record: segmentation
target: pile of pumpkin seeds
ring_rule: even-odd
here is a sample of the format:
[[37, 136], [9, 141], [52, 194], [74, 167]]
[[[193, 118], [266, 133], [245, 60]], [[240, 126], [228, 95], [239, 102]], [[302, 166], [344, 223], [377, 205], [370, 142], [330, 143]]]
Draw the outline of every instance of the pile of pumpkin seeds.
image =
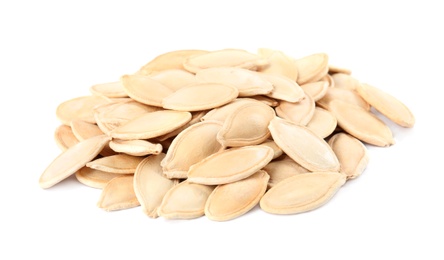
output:
[[90, 86], [91, 95], [78, 97], [64, 102], [57, 107], [56, 114], [61, 124], [55, 131], [55, 140], [62, 152], [42, 173], [39, 183], [42, 188], [49, 188], [74, 174], [80, 183], [102, 190], [97, 206], [107, 211], [120, 210], [140, 206], [143, 212], [151, 218], [188, 219], [206, 216], [211, 220], [224, 221], [239, 217], [259, 204], [262, 210], [276, 214], [294, 214], [313, 210], [328, 202], [348, 180], [358, 177], [365, 169], [369, 161], [366, 145], [385, 147], [395, 144], [391, 130], [373, 111], [377, 111], [400, 126], [413, 127], [415, 120], [409, 109], [400, 101], [384, 91], [353, 78], [350, 70], [329, 64], [328, 54], [318, 53], [296, 59], [280, 51], [263, 48], [255, 54], [241, 49], [226, 49], [214, 51], [194, 50], [178, 50], [159, 55], [135, 73], [121, 76], [120, 81]]

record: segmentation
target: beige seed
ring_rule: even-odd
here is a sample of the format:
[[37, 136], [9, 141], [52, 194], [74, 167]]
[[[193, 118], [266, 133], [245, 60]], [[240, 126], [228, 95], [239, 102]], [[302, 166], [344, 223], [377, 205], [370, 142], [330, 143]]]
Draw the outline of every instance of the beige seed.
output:
[[137, 101], [144, 104], [153, 106], [162, 107], [162, 99], [173, 93], [173, 91], [161, 83], [147, 76], [135, 74], [133, 75], [124, 75], [121, 77], [121, 81], [128, 96]]
[[273, 149], [274, 154], [273, 155], [273, 160], [283, 155], [283, 152], [281, 148], [272, 140], [266, 140], [266, 141], [260, 144], [260, 145], [265, 146], [267, 146]]
[[217, 108], [215, 108], [209, 111], [202, 117], [201, 121], [205, 121], [210, 120], [218, 121], [223, 123], [229, 115], [236, 112], [238, 108], [239, 107], [247, 103], [257, 102], [257, 101], [251, 98], [237, 98], [229, 103]]
[[158, 215], [168, 219], [191, 219], [200, 217], [204, 215], [205, 205], [208, 198], [215, 186], [209, 186], [195, 183], [191, 183], [188, 181], [183, 181], [169, 190], [165, 195], [163, 199], [161, 204], [158, 209]]
[[327, 92], [328, 88], [328, 82], [324, 81], [319, 81], [317, 82], [307, 83], [303, 85], [301, 85], [301, 87], [305, 93], [309, 96], [315, 101], [317, 101], [324, 97]]
[[186, 124], [176, 129], [171, 132], [161, 136], [157, 137], [156, 140], [163, 141], [172, 138], [176, 137], [176, 136], [187, 128], [199, 122], [201, 122], [201, 120], [203, 117], [208, 111], [204, 110], [206, 111], [200, 111], [192, 112], [192, 117], [190, 121]]
[[336, 128], [337, 124], [337, 120], [335, 116], [330, 112], [322, 108], [316, 106], [314, 114], [311, 120], [310, 121], [306, 126], [307, 128], [317, 135], [322, 138], [325, 138], [332, 134]]
[[336, 116], [338, 124], [343, 130], [364, 142], [378, 146], [389, 146], [395, 143], [390, 128], [381, 120], [377, 116], [366, 110], [358, 106], [338, 100], [330, 101], [329, 110]]
[[268, 128], [269, 123], [275, 116], [274, 110], [270, 107], [260, 102], [248, 102], [237, 108], [235, 113], [228, 116], [224, 122], [223, 126], [217, 135], [217, 140], [221, 143], [223, 147], [235, 147], [260, 144], [266, 140], [270, 135]]
[[150, 142], [146, 140], [123, 140], [115, 139], [110, 141], [109, 145], [112, 150], [119, 153], [123, 153], [134, 156], [143, 156], [151, 154], [157, 154], [161, 153], [163, 149], [161, 144], [157, 143], [157, 144]]
[[161, 160], [166, 156], [162, 153], [160, 154], [147, 157], [138, 165], [134, 175], [134, 191], [142, 207], [143, 212], [150, 217], [154, 218], [158, 217], [157, 211], [166, 193], [179, 182], [176, 180], [167, 179], [163, 174], [162, 168], [160, 165]]
[[100, 135], [83, 141], [71, 147], [65, 151], [60, 154], [44, 171], [40, 177], [39, 183], [42, 188], [49, 188], [70, 176], [83, 167], [90, 161], [98, 155], [105, 145], [109, 142], [110, 138], [104, 135]]
[[346, 102], [351, 104], [356, 105], [368, 111], [370, 110], [370, 105], [355, 91], [346, 89], [338, 88], [328, 88], [327, 92], [326, 93], [323, 98], [317, 101], [316, 104], [325, 109], [329, 110], [330, 106], [330, 103], [335, 100], [338, 100]]
[[90, 187], [99, 189], [103, 189], [109, 181], [116, 177], [121, 176], [123, 175], [119, 174], [107, 172], [106, 172], [90, 168], [85, 166], [75, 173], [75, 176], [77, 180], [81, 183]]
[[160, 136], [168, 133], [188, 123], [191, 119], [191, 113], [187, 112], [164, 110], [163, 110], [145, 114], [136, 118], [117, 128], [110, 132], [110, 137], [126, 140], [144, 139], [148, 139]]
[[134, 175], [124, 175], [111, 179], [103, 189], [97, 204], [98, 207], [108, 211], [122, 210], [139, 206], [140, 204], [138, 200], [134, 191], [133, 183]]
[[95, 109], [97, 117], [96, 118], [97, 123], [101, 123], [110, 125], [115, 126], [112, 128], [118, 127], [139, 116], [141, 116], [147, 113], [158, 111], [163, 109], [158, 107], [150, 106], [142, 104], [133, 100], [126, 102], [116, 102], [100, 106]]
[[197, 163], [191, 166], [188, 172], [188, 181], [195, 183], [199, 183], [209, 185], [218, 185], [237, 181], [246, 178], [250, 176], [262, 168], [272, 160], [274, 153], [272, 148], [265, 146], [257, 145], [255, 146], [246, 146], [238, 148], [231, 148], [212, 155]]
[[222, 123], [215, 121], [206, 121], [204, 122], [197, 123], [189, 127], [180, 133], [173, 141], [167, 152], [165, 159], [162, 160], [161, 164], [165, 175], [169, 178], [187, 178], [187, 174], [190, 167], [191, 166], [197, 163], [220, 150], [222, 147], [215, 137], [222, 127]]
[[137, 165], [145, 158], [143, 157], [133, 156], [125, 154], [118, 154], [114, 155], [100, 158], [87, 163], [86, 166], [95, 169], [107, 172], [115, 173], [120, 174], [132, 174], [136, 171]]
[[61, 125], [55, 129], [54, 138], [56, 143], [61, 150], [64, 151], [78, 143], [79, 143], [79, 141], [74, 134], [71, 127], [66, 125]]
[[305, 96], [303, 89], [294, 81], [284, 76], [269, 74], [264, 74], [260, 76], [274, 85], [271, 93], [265, 95], [272, 98], [273, 98], [290, 102], [298, 102], [302, 100]]
[[294, 61], [296, 65], [298, 71], [298, 75], [297, 84], [302, 85], [311, 82], [315, 82], [323, 78], [328, 72], [328, 55], [324, 53], [316, 53], [296, 60]]
[[288, 156], [305, 168], [311, 171], [338, 171], [340, 166], [338, 160], [329, 145], [321, 138], [303, 126], [297, 125], [287, 120], [276, 117], [270, 123], [269, 128], [274, 141]]
[[340, 163], [341, 167], [341, 172], [346, 174], [347, 179], [353, 179], [359, 176], [364, 171], [368, 164], [369, 160], [368, 153], [366, 148], [359, 140], [355, 138], [350, 135], [343, 133], [338, 133], [331, 137], [328, 142], [332, 149], [335, 153]]
[[388, 118], [397, 124], [404, 127], [414, 127], [415, 119], [411, 111], [400, 101], [391, 95], [375, 87], [371, 86], [367, 84], [361, 84], [357, 89], [357, 91], [362, 97], [365, 100], [372, 106]]
[[335, 83], [335, 87], [338, 88], [346, 89], [351, 90], [356, 90], [359, 86], [361, 83], [356, 79], [350, 75], [349, 74], [341, 73], [336, 73], [331, 76], [333, 79]]
[[330, 88], [334, 88], [335, 87], [335, 83], [331, 75], [327, 74], [320, 80], [323, 81], [324, 81], [328, 83], [328, 87]]
[[196, 77], [198, 81], [202, 82], [211, 83], [217, 83], [222, 84], [231, 85], [237, 88], [239, 92], [238, 96], [243, 97], [259, 95], [271, 93], [273, 89], [273, 85], [267, 80], [262, 77], [259, 73], [245, 69], [228, 67], [222, 67], [218, 68], [212, 68], [201, 70], [196, 73]]
[[254, 96], [248, 97], [257, 101], [259, 101], [269, 106], [274, 107], [278, 106], [279, 104], [279, 102], [275, 99], [271, 98], [261, 95], [258, 95]]
[[269, 59], [269, 64], [260, 69], [261, 74], [262, 73], [285, 76], [286, 77], [293, 81], [296, 81], [298, 77], [298, 71], [295, 63], [292, 58], [289, 57], [282, 52], [264, 48], [258, 49], [258, 54], [264, 58]]
[[151, 78], [161, 83], [173, 91], [175, 91], [183, 87], [194, 84], [198, 83], [198, 82], [194, 74], [191, 73], [184, 70], [176, 69], [172, 69], [170, 70], [166, 70], [158, 72], [152, 75], [150, 75]]
[[204, 54], [192, 56], [185, 60], [183, 64], [186, 70], [195, 73], [203, 69], [218, 67], [232, 67], [250, 69], [255, 70], [259, 67], [262, 67], [268, 64], [268, 60], [263, 58], [259, 56], [248, 52], [244, 50], [236, 49], [225, 49], [223, 50], [215, 51]]
[[208, 198], [205, 207], [205, 214], [209, 219], [217, 221], [227, 221], [238, 217], [249, 211], [255, 206], [256, 206], [262, 197], [266, 190], [269, 177], [265, 171], [260, 170], [251, 176], [241, 180], [231, 183], [220, 185], [216, 187]]
[[85, 121], [81, 120], [74, 120], [72, 121], [71, 122], [71, 128], [73, 133], [78, 140], [82, 141], [89, 138], [100, 135], [104, 134], [96, 124], [89, 123]]
[[271, 188], [283, 180], [296, 175], [299, 174], [309, 173], [310, 171], [301, 166], [293, 160], [287, 156], [283, 159], [271, 162], [262, 169], [269, 174], [270, 178], [268, 182], [268, 188]]
[[56, 115], [59, 120], [64, 124], [69, 126], [72, 121], [78, 119], [91, 123], [95, 123], [94, 112], [93, 108], [100, 105], [111, 102], [108, 98], [102, 96], [93, 95], [89, 96], [84, 96], [71, 99], [62, 103], [57, 107], [56, 111]]
[[295, 214], [305, 212], [316, 209], [323, 205], [331, 199], [345, 182], [346, 179], [344, 174], [335, 172], [311, 172], [313, 173], [301, 174], [285, 179], [274, 186], [274, 187], [267, 191], [260, 201], [260, 207], [266, 212], [274, 214]]
[[288, 120], [296, 124], [305, 125], [309, 123], [313, 116], [315, 111], [315, 103], [313, 99], [309, 95], [305, 95], [305, 97], [301, 102], [294, 103], [283, 101], [280, 102], [279, 106], [276, 107], [276, 113], [278, 116]]
[[188, 58], [192, 56], [208, 53], [208, 51], [202, 50], [177, 50], [162, 54], [156, 57], [148, 63], [141, 68], [138, 73], [142, 75], [149, 75], [157, 73], [162, 71], [174, 69], [186, 70], [183, 66], [183, 62]]
[[110, 98], [123, 98], [128, 97], [127, 93], [126, 93], [122, 84], [120, 81], [116, 81], [118, 82], [112, 82], [100, 84], [97, 84], [90, 87], [90, 92], [95, 95], [101, 95]]
[[179, 111], [197, 111], [206, 110], [218, 107], [233, 101], [238, 95], [238, 90], [234, 86], [215, 83], [202, 83], [198, 84], [187, 86], [180, 89], [163, 99], [162, 104], [164, 109], [171, 109]]

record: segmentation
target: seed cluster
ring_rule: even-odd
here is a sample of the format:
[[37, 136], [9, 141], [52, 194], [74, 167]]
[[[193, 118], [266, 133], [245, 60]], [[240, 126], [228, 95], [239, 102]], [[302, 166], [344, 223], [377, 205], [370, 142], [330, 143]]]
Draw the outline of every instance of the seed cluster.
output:
[[79, 182], [102, 191], [97, 206], [107, 211], [119, 210], [140, 206], [145, 214], [152, 218], [189, 219], [204, 216], [217, 221], [226, 221], [241, 216], [257, 205], [266, 212], [277, 214], [293, 214], [313, 210], [328, 202], [346, 182], [359, 176], [365, 169], [369, 161], [366, 145], [386, 147], [395, 144], [391, 130], [373, 111], [372, 107], [400, 126], [412, 128], [416, 120], [410, 110], [400, 101], [382, 90], [360, 81], [351, 76], [350, 70], [330, 65], [326, 53], [318, 53], [295, 59], [278, 50], [261, 49], [255, 54], [239, 49], [226, 49], [214, 51], [194, 50], [173, 51], [158, 56], [135, 73], [121, 76], [120, 81], [95, 85], [90, 88], [92, 94], [65, 101], [57, 107], [56, 114], [61, 123], [55, 132], [55, 139], [62, 152], [42, 173], [39, 182], [41, 188], [49, 188], [74, 174]]

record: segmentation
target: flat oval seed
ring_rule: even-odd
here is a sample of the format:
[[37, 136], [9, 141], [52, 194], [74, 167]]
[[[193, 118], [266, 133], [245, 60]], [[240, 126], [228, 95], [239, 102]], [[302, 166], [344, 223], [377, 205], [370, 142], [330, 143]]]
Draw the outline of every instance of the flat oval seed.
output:
[[162, 141], [172, 138], [176, 137], [176, 136], [187, 128], [201, 121], [202, 117], [209, 111], [197, 111], [192, 113], [192, 117], [190, 121], [186, 124], [176, 129], [171, 132], [156, 138], [157, 140]]
[[160, 165], [161, 160], [166, 156], [162, 153], [160, 154], [147, 157], [139, 164], [134, 175], [134, 191], [142, 207], [143, 212], [150, 217], [154, 218], [158, 217], [157, 211], [166, 193], [179, 182], [176, 180], [167, 179], [163, 174], [162, 168]]
[[298, 71], [296, 65], [293, 60], [282, 52], [263, 48], [258, 50], [258, 54], [265, 58], [269, 60], [269, 65], [263, 67], [260, 70], [261, 73], [271, 74], [284, 76], [288, 78], [293, 81], [296, 81], [298, 77]]
[[163, 99], [162, 104], [164, 109], [173, 109], [179, 111], [197, 111], [206, 110], [221, 106], [234, 100], [238, 95], [238, 90], [233, 86], [215, 83], [202, 83], [198, 84], [187, 86], [180, 89]]
[[362, 84], [357, 88], [357, 92], [361, 95], [361, 97], [377, 110], [385, 116], [397, 124], [404, 127], [413, 127], [415, 123], [415, 119], [411, 111], [400, 101], [391, 95], [375, 87], [371, 86], [367, 84]]
[[173, 91], [175, 91], [183, 87], [194, 84], [198, 83], [198, 82], [194, 74], [191, 73], [184, 70], [176, 69], [172, 69], [168, 70], [164, 70], [150, 76], [151, 78], [161, 83]]
[[377, 116], [366, 110], [358, 106], [341, 101], [335, 100], [330, 103], [330, 110], [335, 116], [337, 118], [338, 124], [343, 130], [364, 142], [378, 146], [389, 146], [395, 143], [390, 128], [381, 120]]
[[267, 165], [262, 169], [269, 174], [270, 178], [268, 182], [268, 188], [271, 188], [283, 180], [296, 175], [301, 174], [307, 173], [311, 172], [300, 165], [290, 158], [285, 158], [285, 159], [273, 161]]
[[338, 88], [346, 89], [351, 90], [355, 90], [359, 87], [361, 83], [356, 79], [348, 74], [340, 73], [336, 73], [331, 76], [333, 79], [335, 83], [335, 87]]
[[370, 110], [370, 105], [355, 91], [346, 89], [338, 88], [328, 88], [327, 92], [326, 93], [323, 98], [317, 101], [316, 104], [325, 109], [329, 110], [330, 104], [332, 101], [336, 100], [340, 100], [360, 107], [368, 111]]
[[246, 146], [238, 148], [231, 148], [212, 155], [197, 163], [191, 166], [188, 172], [188, 180], [191, 182], [209, 185], [218, 185], [237, 181], [246, 178], [250, 176], [262, 168], [272, 160], [274, 153], [270, 147], [258, 145], [256, 146]]
[[186, 70], [195, 73], [203, 69], [218, 67], [234, 67], [241, 68], [250, 69], [254, 70], [267, 64], [268, 64], [268, 60], [264, 59], [257, 55], [248, 52], [244, 50], [236, 49], [225, 49], [223, 50], [215, 51], [204, 54], [193, 56], [185, 60], [183, 64]]
[[237, 108], [235, 113], [228, 116], [217, 135], [217, 140], [221, 143], [223, 147], [235, 147], [260, 144], [266, 140], [270, 135], [268, 128], [269, 123], [275, 116], [274, 109], [260, 102], [248, 102]]
[[315, 112], [311, 120], [310, 121], [306, 126], [306, 127], [317, 135], [322, 138], [326, 138], [327, 137], [331, 134], [333, 133], [337, 126], [337, 120], [335, 116], [330, 112], [326, 110], [319, 107], [315, 107]]
[[277, 184], [266, 193], [262, 198], [260, 202], [260, 207], [266, 212], [274, 214], [296, 214], [316, 209], [323, 205], [331, 199], [345, 182], [345, 174], [334, 172], [312, 172], [314, 173], [300, 174], [286, 179]]
[[143, 156], [151, 154], [157, 154], [161, 153], [163, 149], [161, 144], [157, 144], [144, 140], [121, 140], [115, 139], [109, 142], [109, 144], [110, 148], [116, 152], [123, 153], [134, 156]]
[[197, 123], [189, 127], [180, 133], [173, 141], [167, 152], [165, 159], [163, 159], [161, 164], [165, 175], [170, 178], [187, 178], [187, 174], [189, 169], [193, 164], [197, 163], [211, 155], [222, 149], [222, 147], [215, 137], [222, 127], [222, 123], [215, 121], [204, 121], [206, 122]]
[[260, 145], [267, 146], [273, 149], [274, 154], [272, 159], [274, 160], [275, 159], [281, 156], [283, 153], [282, 149], [272, 140], [269, 140], [262, 143]]
[[352, 136], [344, 133], [338, 133], [331, 137], [328, 142], [332, 149], [335, 153], [340, 163], [341, 167], [341, 172], [346, 174], [347, 179], [353, 179], [359, 176], [364, 171], [368, 164], [369, 160], [368, 153], [366, 148], [359, 140]]
[[231, 183], [220, 185], [216, 187], [208, 198], [205, 207], [205, 214], [209, 219], [217, 221], [227, 221], [238, 217], [249, 211], [255, 206], [256, 206], [262, 197], [266, 190], [269, 177], [265, 171], [260, 170], [251, 176], [241, 180]]
[[328, 55], [324, 53], [316, 53], [296, 60], [294, 61], [296, 65], [298, 72], [298, 76], [297, 83], [300, 85], [311, 82], [315, 82], [324, 77], [328, 72]]
[[160, 107], [162, 107], [162, 99], [173, 93], [173, 91], [161, 83], [147, 76], [140, 75], [134, 74], [136, 75], [125, 75], [121, 77], [121, 81], [128, 96], [137, 101], [144, 104]]
[[126, 102], [117, 102], [104, 105], [97, 108], [96, 107], [97, 123], [102, 123], [115, 125], [115, 127], [120, 126], [137, 117], [145, 114], [161, 110], [163, 110], [162, 108], [151, 106], [146, 105], [133, 100]]
[[49, 188], [70, 176], [83, 167], [90, 161], [98, 155], [105, 145], [109, 142], [110, 138], [104, 135], [101, 135], [82, 141], [63, 152], [47, 167], [40, 177], [39, 183], [42, 188]]
[[338, 171], [340, 167], [339, 162], [329, 145], [321, 138], [303, 126], [297, 125], [289, 121], [277, 117], [271, 121], [269, 127], [273, 139], [280, 148], [291, 158], [305, 168], [311, 171]]
[[127, 93], [126, 93], [122, 84], [120, 81], [116, 81], [118, 82], [112, 82], [100, 84], [97, 84], [90, 87], [90, 92], [95, 95], [101, 95], [110, 98], [121, 98], [128, 97]]
[[195, 183], [191, 183], [188, 181], [183, 181], [169, 190], [165, 195], [160, 206], [158, 210], [158, 215], [168, 219], [189, 219], [196, 218], [200, 217], [204, 215], [205, 205], [208, 198], [215, 186], [209, 186]]
[[107, 211], [121, 210], [136, 207], [140, 205], [133, 188], [133, 183], [134, 175], [124, 175], [111, 179], [103, 189], [98, 202], [97, 206]]
[[275, 99], [271, 98], [261, 95], [258, 95], [254, 96], [248, 97], [257, 101], [259, 101], [269, 106], [274, 107], [278, 106], [279, 104], [279, 102]]
[[156, 57], [148, 63], [141, 68], [138, 73], [145, 75], [149, 75], [160, 72], [166, 70], [175, 69], [179, 69], [184, 70], [183, 63], [186, 59], [192, 56], [199, 55], [206, 53], [209, 51], [201, 50], [177, 50], [162, 54]]
[[238, 107], [239, 107], [247, 103], [252, 103], [257, 101], [250, 98], [237, 98], [229, 103], [217, 108], [215, 108], [209, 111], [202, 117], [201, 121], [205, 121], [210, 120], [218, 121], [223, 123], [229, 115], [236, 112]]
[[77, 180], [81, 183], [90, 187], [99, 189], [103, 189], [109, 181], [116, 177], [121, 176], [123, 175], [119, 174], [107, 172], [106, 172], [90, 168], [85, 166], [75, 173], [75, 176]]
[[335, 83], [332, 77], [333, 76], [331, 76], [328, 74], [327, 74], [320, 80], [323, 81], [324, 81], [328, 83], [328, 87], [330, 88], [334, 88], [335, 87]]
[[54, 135], [55, 142], [62, 151], [66, 150], [71, 147], [78, 143], [79, 143], [79, 141], [73, 133], [73, 132], [70, 126], [64, 125], [60, 125], [60, 126], [56, 128]]
[[188, 123], [191, 119], [191, 113], [178, 111], [161, 110], [146, 114], [138, 117], [117, 128], [110, 132], [111, 137], [120, 139], [125, 140], [144, 139], [148, 139], [157, 137], [168, 133]]
[[319, 81], [317, 82], [307, 83], [303, 85], [301, 85], [301, 87], [305, 93], [309, 96], [315, 101], [317, 101], [324, 97], [327, 92], [328, 88], [328, 82], [324, 81]]
[[262, 74], [261, 77], [268, 81], [273, 85], [273, 89], [271, 93], [265, 95], [272, 98], [273, 98], [290, 102], [298, 102], [302, 100], [305, 96], [303, 89], [294, 81], [284, 76], [269, 74]]
[[92, 161], [86, 164], [86, 166], [95, 169], [107, 172], [115, 173], [120, 174], [132, 174], [136, 171], [137, 165], [145, 158], [143, 157], [133, 156], [125, 154], [118, 154], [100, 158]]
[[82, 141], [95, 136], [102, 135], [104, 134], [96, 124], [89, 123], [85, 121], [81, 120], [73, 120], [71, 123], [71, 128], [73, 133], [78, 140]]
[[285, 101], [281, 101], [279, 105], [275, 109], [278, 116], [288, 120], [296, 124], [305, 125], [311, 120], [314, 114], [315, 110], [315, 102], [310, 96], [306, 95], [304, 99], [297, 103], [293, 103]]
[[91, 123], [95, 123], [94, 112], [93, 108], [100, 105], [111, 102], [108, 98], [101, 96], [92, 95], [90, 96], [84, 96], [71, 99], [62, 103], [57, 107], [56, 112], [57, 117], [62, 123], [66, 125], [70, 125], [71, 121], [78, 119]]
[[256, 72], [245, 69], [228, 67], [222, 67], [218, 68], [212, 68], [201, 70], [196, 73], [196, 78], [201, 82], [208, 82], [224, 84], [231, 85], [237, 88], [239, 92], [239, 97], [244, 97], [265, 94], [271, 93], [273, 89], [273, 84], [261, 77], [261, 75]]

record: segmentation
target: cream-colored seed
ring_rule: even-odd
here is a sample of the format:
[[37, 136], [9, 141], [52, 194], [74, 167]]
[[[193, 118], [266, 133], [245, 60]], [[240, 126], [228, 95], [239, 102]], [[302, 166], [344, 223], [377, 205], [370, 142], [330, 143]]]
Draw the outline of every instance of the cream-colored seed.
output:
[[89, 123], [85, 121], [81, 120], [74, 120], [72, 121], [71, 122], [71, 128], [74, 135], [79, 141], [83, 141], [84, 140], [90, 138], [94, 136], [102, 135], [104, 134], [96, 124]]
[[307, 83], [303, 85], [301, 85], [301, 87], [305, 93], [311, 97], [314, 101], [317, 101], [324, 97], [328, 90], [328, 82], [324, 81], [319, 81], [317, 82]]
[[133, 174], [135, 171], [137, 166], [145, 157], [133, 156], [126, 154], [117, 154], [109, 156], [100, 158], [87, 163], [86, 166], [95, 169], [108, 172], [120, 174]]
[[310, 171], [303, 167], [287, 156], [283, 159], [271, 162], [262, 169], [269, 174], [270, 178], [268, 182], [268, 188], [272, 188], [274, 186], [278, 183], [287, 178], [294, 176], [298, 174], [309, 173]]
[[350, 75], [349, 74], [341, 73], [337, 73], [330, 76], [333, 78], [335, 85], [336, 88], [341, 88], [351, 90], [356, 90], [359, 86], [361, 83], [356, 79]]
[[275, 108], [276, 114], [280, 117], [288, 120], [296, 124], [305, 125], [309, 123], [313, 116], [315, 111], [315, 103], [313, 99], [309, 95], [305, 95], [305, 98], [299, 102], [293, 103], [285, 101], [281, 101], [279, 105]]
[[106, 172], [90, 168], [85, 166], [75, 173], [75, 176], [78, 181], [90, 187], [99, 189], [103, 189], [109, 181], [116, 177], [121, 176], [123, 176], [121, 174]]
[[173, 91], [166, 86], [150, 77], [136, 74], [132, 75], [125, 75], [121, 77], [121, 81], [128, 96], [137, 101], [144, 104], [153, 106], [162, 107], [162, 99], [173, 93]]
[[260, 76], [270, 82], [273, 86], [273, 90], [268, 94], [266, 96], [273, 98], [290, 102], [298, 102], [302, 100], [305, 96], [305, 94], [303, 90], [296, 82], [285, 76], [270, 74], [264, 74]]
[[114, 178], [107, 183], [103, 189], [97, 204], [98, 207], [103, 209], [106, 211], [110, 211], [121, 210], [136, 207], [140, 205], [138, 200], [134, 191], [133, 181], [134, 177], [133, 175], [123, 175]]
[[294, 61], [296, 65], [298, 72], [298, 76], [297, 83], [301, 85], [311, 82], [315, 82], [323, 78], [328, 72], [328, 55], [324, 53], [316, 53], [296, 60]]
[[56, 110], [56, 115], [59, 120], [64, 124], [69, 126], [72, 121], [78, 119], [83, 120], [90, 123], [95, 123], [94, 112], [93, 108], [100, 105], [111, 102], [108, 98], [101, 96], [93, 95], [91, 96], [84, 96], [75, 98], [64, 102], [59, 105]]
[[286, 77], [293, 81], [296, 81], [298, 77], [298, 71], [295, 63], [292, 58], [289, 57], [282, 52], [264, 48], [258, 49], [258, 54], [263, 57], [269, 60], [269, 64], [260, 69], [260, 72], [268, 74], [281, 75]]
[[169, 70], [165, 70], [149, 76], [151, 77], [151, 78], [161, 83], [171, 90], [175, 91], [183, 87], [194, 84], [198, 83], [198, 82], [194, 74], [191, 73], [184, 70], [176, 69], [173, 69]]
[[317, 135], [322, 138], [325, 138], [329, 136], [333, 133], [337, 126], [337, 120], [335, 116], [330, 112], [326, 110], [316, 106], [314, 114], [312, 118], [308, 124], [307, 123], [306, 127]]
[[110, 98], [123, 98], [128, 97], [128, 96], [121, 82], [117, 81], [118, 82], [112, 82], [100, 84], [98, 84], [91, 86], [90, 91], [91, 93], [97, 95], [101, 95]]
[[55, 129], [54, 138], [56, 143], [61, 150], [64, 151], [78, 143], [79, 143], [79, 141], [74, 134], [71, 127], [66, 125], [61, 125]]
[[356, 91], [347, 89], [335, 88], [328, 88], [328, 89], [325, 95], [321, 99], [316, 102], [317, 105], [325, 109], [329, 110], [331, 102], [337, 100], [343, 101], [360, 107], [366, 110], [370, 110], [370, 106]]
[[153, 143], [146, 140], [123, 140], [115, 139], [109, 142], [110, 148], [119, 153], [123, 153], [134, 156], [143, 156], [151, 154], [157, 154], [161, 153], [163, 149], [161, 144], [157, 143]]

